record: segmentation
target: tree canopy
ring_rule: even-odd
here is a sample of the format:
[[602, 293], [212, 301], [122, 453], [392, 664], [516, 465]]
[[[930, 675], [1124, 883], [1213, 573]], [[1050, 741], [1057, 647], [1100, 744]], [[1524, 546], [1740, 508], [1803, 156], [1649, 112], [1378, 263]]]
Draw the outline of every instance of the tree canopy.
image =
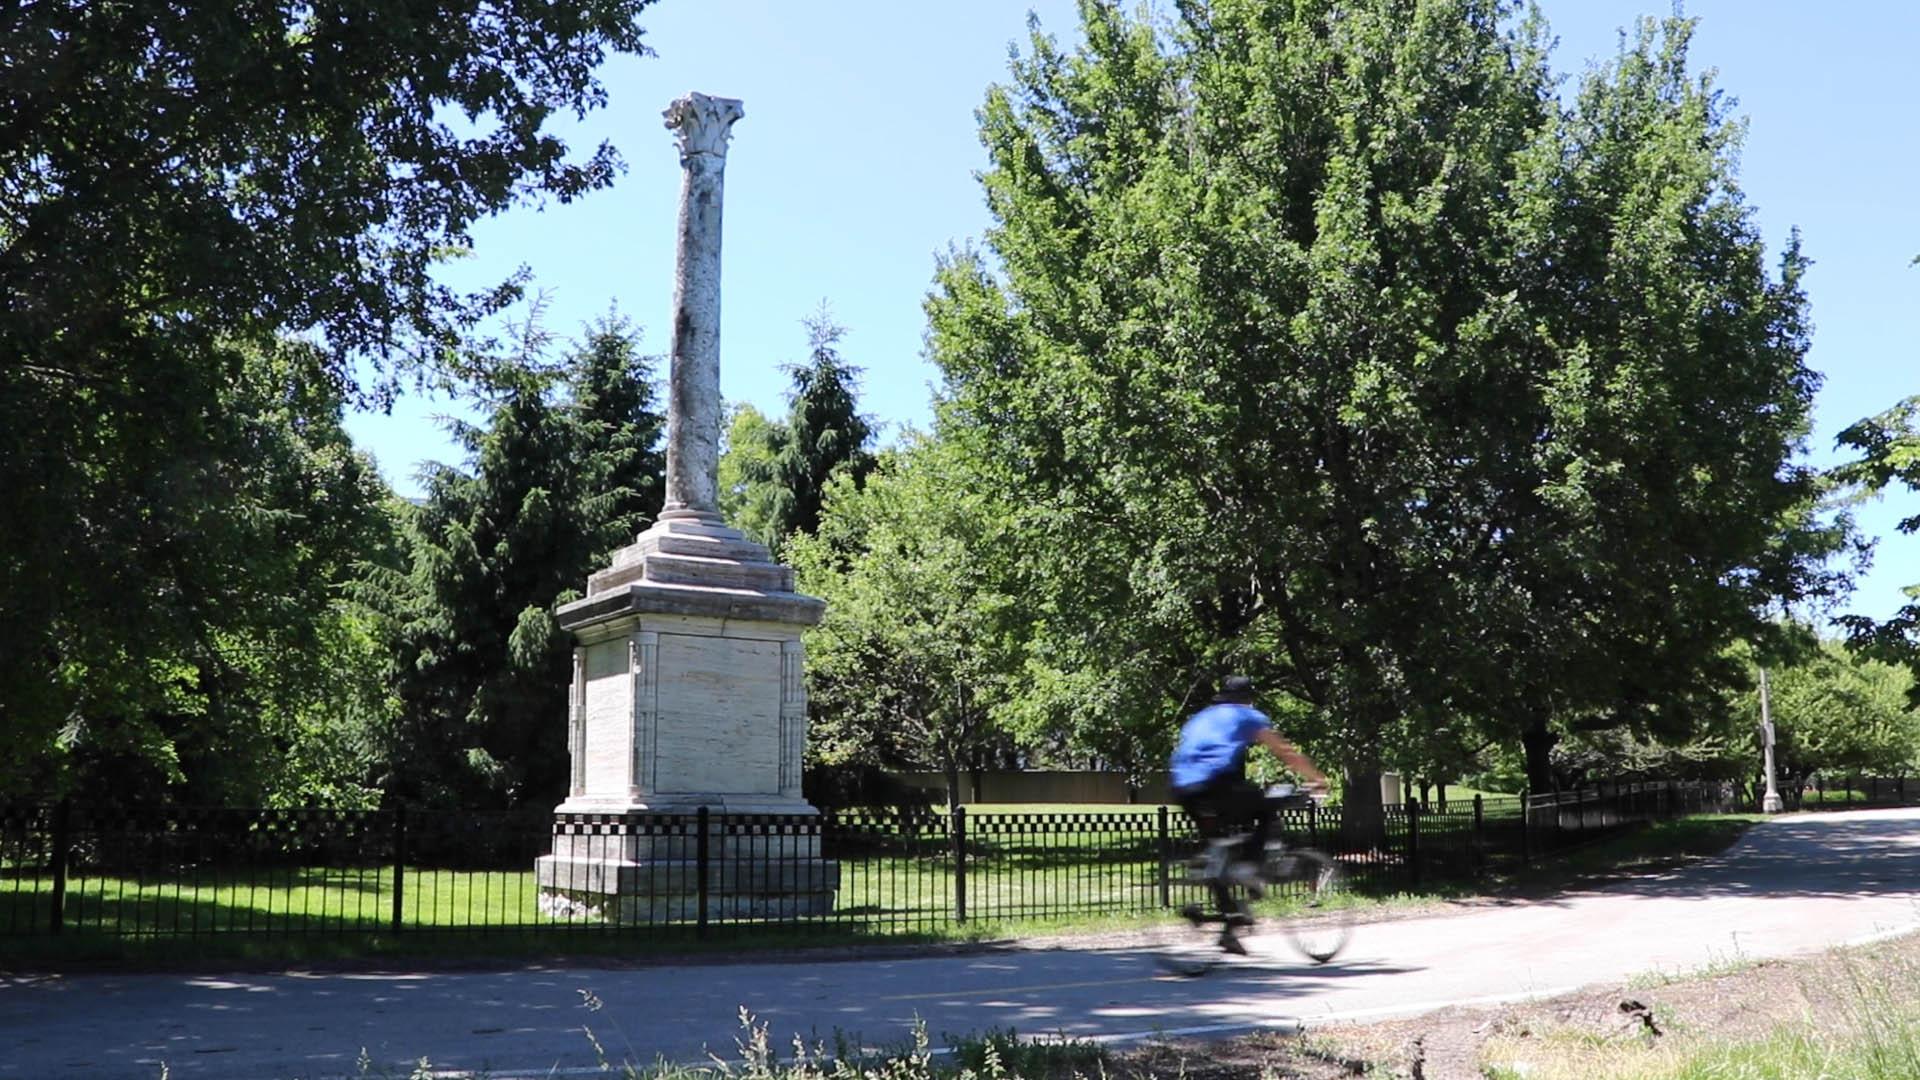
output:
[[959, 798], [959, 770], [973, 768], [999, 729], [994, 715], [1020, 676], [1028, 613], [1011, 591], [1005, 565], [996, 556], [1009, 542], [1005, 519], [949, 443], [916, 437], [886, 455], [863, 483], [843, 472], [827, 487], [827, 512], [817, 534], [795, 533], [788, 543], [802, 589], [828, 602], [823, 623], [808, 634], [810, 693], [816, 713], [810, 753], [821, 762], [929, 766], [947, 773], [949, 798]]
[[[649, 0], [532, 0], [190, 4], [135, 0], [110, 4], [62, 2], [15, 5], [0, 14], [0, 65], [13, 74], [0, 93], [0, 366], [0, 506], [15, 524], [0, 533], [0, 724], [33, 754], [56, 744], [139, 745], [157, 763], [169, 752], [138, 725], [119, 726], [175, 694], [179, 658], [202, 650], [207, 633], [244, 625], [260, 611], [300, 603], [264, 565], [259, 524], [234, 511], [232, 472], [255, 461], [232, 429], [230, 396], [263, 350], [296, 367], [280, 381], [348, 401], [384, 398], [406, 373], [457, 370], [477, 323], [515, 299], [517, 279], [464, 297], [435, 281], [432, 266], [466, 244], [474, 221], [519, 202], [574, 198], [610, 183], [620, 162], [608, 145], [576, 160], [545, 122], [605, 104], [595, 70], [609, 52], [644, 52], [637, 16]], [[367, 387], [356, 383], [356, 362], [380, 373]]]
[[[64, 791], [76, 786], [126, 799], [153, 794], [171, 782], [202, 801], [258, 802], [302, 789], [301, 759], [315, 759], [305, 778], [348, 799], [362, 772], [341, 745], [384, 708], [376, 681], [380, 662], [344, 593], [365, 564], [386, 560], [394, 547], [385, 484], [341, 428], [342, 390], [330, 380], [315, 378], [310, 346], [282, 340], [222, 352], [235, 369], [210, 402], [162, 429], [123, 424], [98, 413], [77, 427], [117, 454], [150, 455], [144, 473], [97, 476], [122, 504], [113, 520], [94, 520], [81, 503], [74, 518], [55, 523], [33, 519], [34, 503], [58, 491], [61, 473], [51, 469], [26, 488], [0, 485], [6, 512], [21, 514], [5, 559], [6, 648], [0, 648], [0, 718], [10, 736], [0, 748], [0, 786], [16, 792]], [[80, 546], [59, 554], [72, 565], [51, 567], [31, 556], [56, 531]], [[100, 563], [102, 582], [75, 578]], [[76, 607], [76, 593], [94, 598], [99, 608]], [[313, 725], [343, 727], [331, 741]], [[36, 625], [16, 621], [31, 611], [45, 619]]]
[[1444, 717], [1512, 739], [1528, 726], [1606, 711], [1611, 723], [1685, 722], [1728, 641], [1760, 630], [1765, 599], [1819, 586], [1810, 544], [1783, 541], [1818, 494], [1812, 472], [1796, 463], [1812, 393], [1797, 247], [1772, 271], [1733, 172], [1738, 130], [1711, 84], [1686, 70], [1687, 20], [1647, 23], [1563, 105], [1555, 94], [1543, 23], [1496, 0], [1188, 3], [1167, 20], [1131, 16], [1116, 2], [1082, 3], [1083, 44], [1068, 52], [1038, 30], [980, 111], [991, 226], [985, 250], [947, 258], [929, 303], [931, 354], [947, 376], [946, 422], [972, 429], [1013, 501], [1037, 587], [1070, 666], [1124, 681], [1129, 727], [1161, 730], [1221, 674], [1237, 668], [1311, 707], [1308, 743], [1344, 761], [1363, 798], [1385, 745], [1431, 740]]

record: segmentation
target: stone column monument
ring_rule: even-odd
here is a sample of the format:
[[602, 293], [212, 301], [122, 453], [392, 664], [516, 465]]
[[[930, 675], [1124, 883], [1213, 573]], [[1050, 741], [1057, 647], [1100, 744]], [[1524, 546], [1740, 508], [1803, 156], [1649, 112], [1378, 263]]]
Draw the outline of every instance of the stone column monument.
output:
[[[794, 592], [794, 571], [773, 561], [766, 548], [725, 525], [718, 512], [720, 271], [723, 177], [730, 126], [743, 115], [740, 101], [694, 93], [673, 102], [663, 114], [680, 147], [682, 167], [668, 406], [665, 507], [659, 519], [588, 581], [586, 597], [558, 609], [559, 622], [577, 638], [567, 731], [572, 767], [570, 796], [556, 808], [554, 852], [536, 863], [543, 906], [554, 914], [591, 914], [642, 920], [685, 917], [696, 907], [695, 835], [683, 825], [672, 831], [651, 830], [642, 819], [581, 818], [577, 815], [690, 814], [705, 806], [715, 815], [708, 836], [708, 904], [711, 914], [802, 914], [831, 907], [838, 867], [820, 859], [817, 837], [791, 828], [739, 828], [737, 814], [816, 815], [800, 792], [806, 717], [801, 630], [821, 619], [823, 602]], [[722, 829], [720, 815], [732, 815], [735, 827]]]

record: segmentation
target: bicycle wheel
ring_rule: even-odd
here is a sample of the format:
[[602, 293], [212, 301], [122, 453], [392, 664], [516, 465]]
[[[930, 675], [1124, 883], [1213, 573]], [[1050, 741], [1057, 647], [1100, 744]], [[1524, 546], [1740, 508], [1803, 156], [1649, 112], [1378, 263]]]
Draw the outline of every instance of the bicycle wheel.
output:
[[1300, 915], [1286, 921], [1285, 928], [1290, 941], [1301, 954], [1315, 963], [1327, 963], [1345, 948], [1352, 934], [1353, 912], [1340, 895], [1345, 889], [1345, 869], [1335, 860], [1323, 853], [1312, 849], [1293, 849], [1287, 854], [1293, 861], [1289, 880], [1299, 883], [1305, 889], [1304, 910]]

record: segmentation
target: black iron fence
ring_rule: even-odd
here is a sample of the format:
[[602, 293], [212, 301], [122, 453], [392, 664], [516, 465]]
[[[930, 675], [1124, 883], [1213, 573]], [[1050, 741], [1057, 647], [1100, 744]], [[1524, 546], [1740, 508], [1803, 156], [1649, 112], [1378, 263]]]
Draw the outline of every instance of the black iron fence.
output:
[[[694, 938], [758, 927], [877, 935], [938, 932], [966, 922], [1006, 923], [1153, 912], [1203, 900], [1184, 863], [1199, 842], [1184, 814], [1164, 806], [1089, 812], [839, 812], [808, 817], [730, 814], [551, 815], [379, 811], [182, 809], [133, 812], [64, 804], [0, 809], [0, 938], [71, 933], [131, 938], [250, 935], [483, 933], [569, 930]], [[1351, 889], [1380, 895], [1475, 879], [1489, 869], [1658, 817], [1725, 807], [1726, 793], [1716, 785], [1627, 784], [1534, 798], [1479, 798], [1440, 809], [1395, 805], [1365, 830], [1343, 821], [1337, 807], [1285, 810], [1275, 824], [1279, 837], [1331, 851], [1346, 865]]]
[[1638, 781], [1632, 782], [1602, 782], [1568, 791], [1523, 796], [1523, 819], [1519, 835], [1523, 859], [1590, 841], [1594, 837], [1639, 823], [1697, 813], [1728, 812], [1736, 802], [1732, 786], [1718, 782], [1693, 782]]
[[1920, 779], [1910, 780], [1904, 776], [1871, 776], [1848, 772], [1833, 771], [1815, 773], [1806, 780], [1798, 791], [1782, 787], [1779, 792], [1787, 805], [1798, 808], [1830, 808], [1890, 806], [1904, 806], [1920, 803]]

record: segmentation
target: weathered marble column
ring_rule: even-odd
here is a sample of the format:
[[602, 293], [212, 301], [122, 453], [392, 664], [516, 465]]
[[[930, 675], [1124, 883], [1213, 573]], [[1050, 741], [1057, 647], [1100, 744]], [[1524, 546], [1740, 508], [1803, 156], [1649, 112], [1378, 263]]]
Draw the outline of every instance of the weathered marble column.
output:
[[670, 402], [667, 439], [665, 508], [662, 518], [697, 517], [718, 521], [717, 481], [722, 403], [719, 377], [720, 351], [722, 217], [726, 155], [732, 125], [744, 115], [741, 101], [693, 93], [672, 103], [664, 112], [667, 127], [675, 133], [679, 144], [683, 174], [679, 208], [670, 362]]
[[794, 917], [831, 909], [838, 881], [837, 864], [821, 858], [815, 811], [800, 789], [807, 715], [801, 630], [822, 618], [824, 603], [796, 592], [793, 570], [774, 562], [766, 548], [724, 524], [718, 512], [718, 449], [723, 406], [719, 388], [722, 180], [730, 128], [743, 114], [739, 101], [690, 93], [663, 114], [679, 145], [682, 165], [669, 395], [666, 501], [662, 516], [588, 580], [586, 595], [555, 613], [577, 642], [568, 720], [573, 765], [569, 797], [557, 807], [553, 852], [536, 864], [543, 905], [550, 913], [654, 921], [686, 918], [698, 905], [693, 841], [684, 818], [662, 825], [662, 815], [710, 814], [708, 903], [710, 912]]

